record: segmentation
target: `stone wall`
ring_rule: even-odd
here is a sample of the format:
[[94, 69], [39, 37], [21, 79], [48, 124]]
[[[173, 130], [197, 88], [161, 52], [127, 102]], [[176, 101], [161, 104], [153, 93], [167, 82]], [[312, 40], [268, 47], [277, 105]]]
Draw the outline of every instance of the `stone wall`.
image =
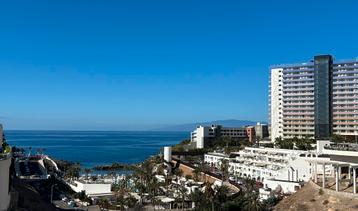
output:
[[[200, 177], [199, 175], [199, 179], [203, 182], [207, 182], [214, 183], [216, 181], [220, 181], [221, 183], [221, 180], [210, 175], [203, 173], [202, 172]], [[183, 174], [184, 176], [189, 175], [193, 177], [194, 177], [193, 172], [194, 169], [182, 163], [181, 162], [179, 167], [183, 172]], [[175, 160], [171, 161], [175, 164], [176, 164], [176, 162]]]
[[309, 183], [318, 190], [321, 189], [325, 192], [331, 195], [338, 197], [342, 197], [354, 199], [358, 199], [358, 194], [354, 194], [349, 192], [343, 192], [341, 191], [337, 192], [337, 191], [325, 188], [324, 189], [320, 186], [315, 183], [311, 180], [310, 179]]
[[[199, 175], [199, 180], [203, 182], [208, 182], [213, 183], [216, 181], [217, 181], [221, 182], [222, 180], [216, 177], [209, 175], [210, 174], [201, 173], [200, 177]], [[180, 168], [183, 172], [183, 174], [184, 176], [189, 175], [193, 177], [194, 177], [193, 172], [194, 168], [191, 167], [182, 163], [180, 163], [179, 170]], [[224, 185], [229, 187], [232, 191], [237, 192], [241, 191], [240, 190], [239, 188], [232, 184], [228, 182], [224, 182]], [[174, 160], [171, 161], [175, 164], [176, 164], [176, 161]]]

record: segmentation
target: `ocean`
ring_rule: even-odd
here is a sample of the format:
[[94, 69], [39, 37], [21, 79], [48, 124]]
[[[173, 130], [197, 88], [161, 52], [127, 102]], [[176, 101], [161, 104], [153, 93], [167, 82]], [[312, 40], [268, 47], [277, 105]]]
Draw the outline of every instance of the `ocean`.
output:
[[114, 162], [131, 164], [141, 162], [150, 156], [160, 153], [160, 147], [177, 144], [182, 140], [190, 138], [190, 132], [161, 132], [147, 131], [143, 132], [135, 131], [5, 131], [7, 142], [12, 146], [22, 147], [26, 149], [32, 147], [32, 154], [36, 153], [36, 149], [43, 148], [45, 153], [56, 159], [62, 159], [72, 161], [80, 162], [82, 167], [91, 167], [98, 165], [110, 164]]

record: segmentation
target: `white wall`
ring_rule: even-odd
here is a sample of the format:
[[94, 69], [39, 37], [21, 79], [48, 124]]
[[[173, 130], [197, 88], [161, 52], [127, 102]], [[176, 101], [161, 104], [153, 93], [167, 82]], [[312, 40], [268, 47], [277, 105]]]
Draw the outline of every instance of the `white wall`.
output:
[[328, 140], [317, 140], [316, 145], [316, 149], [318, 154], [323, 154], [323, 151], [325, 146], [329, 146], [330, 145], [330, 141]]
[[[245, 128], [235, 128], [221, 127], [219, 132], [218, 130], [217, 132], [217, 125], [212, 125], [214, 126], [198, 126], [191, 134], [191, 141], [196, 143], [196, 148], [200, 149], [205, 147], [205, 138], [213, 138], [217, 136], [229, 137], [236, 138], [241, 138], [246, 137], [246, 132]], [[230, 131], [233, 130], [233, 132]]]
[[309, 162], [306, 161], [305, 157], [298, 157], [295, 159], [290, 161], [290, 166], [291, 166], [293, 170], [291, 173], [291, 181], [300, 181], [302, 180], [307, 182], [310, 178], [311, 176], [310, 170], [310, 166]]
[[172, 148], [167, 146], [165, 147], [164, 148], [164, 160], [167, 162], [171, 162], [172, 156]]
[[282, 86], [283, 82], [282, 73], [283, 69], [281, 68], [274, 68], [276, 69], [271, 69], [271, 80], [270, 101], [271, 105], [270, 109], [271, 129], [271, 141], [274, 142], [277, 137], [283, 136], [283, 126], [282, 122], [283, 122], [282, 118], [283, 114], [282, 115], [283, 97], [282, 95], [283, 91], [282, 92], [283, 88]]
[[208, 136], [208, 128], [200, 126], [196, 130], [196, 148], [200, 149], [203, 148], [204, 148], [205, 141], [205, 137]]
[[204, 162], [207, 163], [212, 164], [216, 167], [219, 168], [221, 165], [223, 159], [230, 160], [228, 157], [220, 156], [219, 155], [205, 154], [204, 157]]
[[271, 188], [273, 192], [278, 186], [281, 186], [283, 193], [293, 193], [295, 192], [295, 188], [296, 186], [301, 187], [299, 183], [297, 182], [284, 181], [272, 180], [268, 179], [264, 181], [264, 188]]
[[76, 181], [75, 180], [75, 184], [77, 184], [77, 186], [70, 184], [71, 188], [76, 192], [80, 192], [84, 190], [86, 193], [87, 194], [96, 194], [111, 193], [111, 184], [91, 184], [89, 183], [87, 184]]

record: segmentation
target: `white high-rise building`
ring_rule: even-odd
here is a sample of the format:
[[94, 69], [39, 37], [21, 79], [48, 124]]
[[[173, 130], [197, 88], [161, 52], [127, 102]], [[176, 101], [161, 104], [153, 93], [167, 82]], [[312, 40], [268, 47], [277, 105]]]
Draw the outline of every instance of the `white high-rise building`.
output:
[[333, 57], [329, 55], [322, 55], [320, 56], [315, 56], [314, 60], [306, 63], [271, 66], [270, 81], [269, 105], [271, 129], [271, 138], [272, 142], [279, 137], [286, 138], [310, 136], [319, 139], [325, 139], [329, 138], [334, 134], [348, 136], [355, 139], [358, 135], [358, 60], [334, 61]]
[[283, 135], [283, 114], [282, 110], [283, 106], [283, 95], [282, 97], [283, 89], [283, 68], [272, 68], [271, 71], [270, 79], [269, 84], [269, 111], [270, 113], [269, 118], [269, 122], [271, 125], [271, 139], [273, 143], [275, 139], [277, 137], [282, 137]]

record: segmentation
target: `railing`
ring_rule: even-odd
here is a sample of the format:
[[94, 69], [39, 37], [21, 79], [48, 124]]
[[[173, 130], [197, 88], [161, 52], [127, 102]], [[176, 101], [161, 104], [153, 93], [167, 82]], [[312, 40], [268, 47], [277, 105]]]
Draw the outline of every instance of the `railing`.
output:
[[324, 149], [332, 150], [347, 151], [354, 151], [358, 152], [358, 144], [332, 144], [328, 146], [323, 147], [325, 148]]

